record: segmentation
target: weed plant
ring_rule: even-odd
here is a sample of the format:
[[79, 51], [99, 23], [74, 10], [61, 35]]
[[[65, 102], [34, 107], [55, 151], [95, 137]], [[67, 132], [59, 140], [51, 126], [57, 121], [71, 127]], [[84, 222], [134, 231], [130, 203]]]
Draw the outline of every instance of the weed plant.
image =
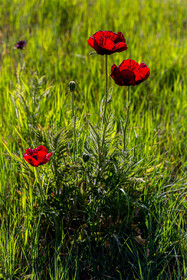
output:
[[[97, 279], [144, 280], [155, 279], [186, 280], [186, 229], [185, 225], [186, 167], [186, 96], [185, 1], [166, 0], [162, 1], [80, 1], [53, 0], [39, 1], [33, 0], [21, 2], [16, 0], [10, 1], [1, 0], [0, 5], [0, 129], [1, 133], [0, 156], [0, 279], [74, 279], [78, 280]], [[130, 88], [117, 86], [109, 76], [113, 62], [117, 65], [127, 57], [140, 62], [145, 61], [150, 69], [150, 77], [140, 85]], [[92, 50], [87, 43], [88, 37], [98, 30], [122, 31], [127, 41], [128, 50], [107, 56], [89, 55]], [[50, 159], [46, 164], [35, 167], [26, 162], [23, 156], [25, 149], [38, 147], [44, 145], [52, 154]], [[27, 40], [24, 49], [16, 49], [15, 44], [20, 40]]]

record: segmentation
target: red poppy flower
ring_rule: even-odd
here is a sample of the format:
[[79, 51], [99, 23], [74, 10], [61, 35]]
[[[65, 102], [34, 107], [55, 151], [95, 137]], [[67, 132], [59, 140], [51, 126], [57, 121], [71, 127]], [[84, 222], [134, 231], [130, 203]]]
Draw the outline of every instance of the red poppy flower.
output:
[[32, 149], [31, 148], [25, 149], [25, 154], [23, 156], [26, 161], [33, 166], [37, 167], [46, 163], [49, 161], [52, 154], [52, 152], [50, 153], [48, 153], [48, 150], [43, 146], [41, 145], [36, 148]]
[[94, 37], [90, 37], [87, 41], [90, 46], [95, 49], [98, 54], [102, 55], [107, 54], [109, 55], [116, 52], [121, 52], [125, 50], [127, 50], [126, 40], [121, 32], [118, 32], [117, 34], [111, 31], [98, 31], [92, 36]]
[[150, 72], [150, 70], [146, 65], [146, 64], [142, 62], [140, 65], [136, 62], [134, 60], [128, 59], [126, 60], [125, 60], [117, 67], [114, 63], [112, 66], [112, 72], [110, 76], [114, 79], [115, 83], [121, 86], [124, 86], [137, 85], [141, 83], [146, 80], [149, 76]]

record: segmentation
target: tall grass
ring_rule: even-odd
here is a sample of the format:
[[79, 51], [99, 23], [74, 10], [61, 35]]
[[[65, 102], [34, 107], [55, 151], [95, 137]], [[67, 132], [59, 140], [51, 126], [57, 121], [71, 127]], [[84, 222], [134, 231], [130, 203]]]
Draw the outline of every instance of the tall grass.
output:
[[[186, 278], [185, 198], [186, 194], [186, 68], [186, 12], [185, 1], [164, 0], [100, 1], [32, 0], [28, 1], [0, 0], [0, 129], [1, 133], [0, 158], [0, 279], [160, 279], [177, 280]], [[147, 64], [151, 71], [149, 79], [141, 85], [131, 88], [132, 103], [129, 112], [129, 119], [127, 129], [125, 125], [127, 116], [127, 89], [114, 84], [113, 80], [109, 79], [109, 98], [111, 102], [107, 104], [106, 123], [102, 123], [103, 105], [105, 98], [105, 85], [104, 56], [88, 56], [92, 50], [87, 43], [87, 39], [98, 30], [122, 31], [127, 41], [128, 51], [108, 56], [109, 74], [112, 63], [118, 65], [124, 59], [130, 58]], [[24, 150], [29, 147], [33, 148], [43, 144], [54, 154], [48, 164], [35, 168], [26, 163], [23, 158]], [[68, 83], [72, 80], [76, 81], [76, 90], [74, 94], [74, 112], [76, 116], [76, 128], [72, 119], [72, 101]], [[27, 40], [27, 46], [22, 52], [14, 48], [14, 44], [20, 40]]]

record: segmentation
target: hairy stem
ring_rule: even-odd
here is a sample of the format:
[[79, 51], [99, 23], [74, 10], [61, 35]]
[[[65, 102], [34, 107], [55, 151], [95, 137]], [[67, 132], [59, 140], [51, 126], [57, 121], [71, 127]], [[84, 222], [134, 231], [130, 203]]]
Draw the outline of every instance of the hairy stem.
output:
[[130, 86], [128, 86], [127, 97], [127, 113], [125, 125], [124, 130], [124, 136], [123, 134], [124, 140], [123, 151], [127, 150], [126, 149], [126, 141], [127, 129], [129, 121], [129, 110], [131, 105], [130, 90]]
[[105, 101], [104, 110], [103, 119], [103, 123], [106, 123], [106, 112], [108, 97], [108, 75], [107, 64], [107, 60], [108, 56], [106, 54], [105, 57]]

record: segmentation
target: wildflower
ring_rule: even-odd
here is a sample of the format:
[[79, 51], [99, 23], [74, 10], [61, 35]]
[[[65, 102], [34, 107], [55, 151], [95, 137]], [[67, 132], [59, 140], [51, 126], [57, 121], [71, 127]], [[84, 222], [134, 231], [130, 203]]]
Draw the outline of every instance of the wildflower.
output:
[[98, 54], [102, 55], [107, 54], [109, 55], [116, 52], [121, 52], [128, 49], [127, 48], [126, 41], [122, 33], [121, 32], [115, 33], [111, 31], [98, 31], [92, 36], [94, 37], [90, 37], [87, 41], [90, 46], [95, 49]]
[[19, 40], [15, 46], [17, 49], [22, 49], [20, 50], [24, 49], [25, 45], [26, 47], [26, 41], [24, 40], [20, 41]]
[[52, 152], [50, 153], [48, 153], [48, 150], [43, 146], [41, 145], [33, 149], [30, 148], [26, 149], [25, 150], [25, 154], [23, 156], [26, 161], [33, 166], [38, 167], [40, 165], [46, 164], [49, 161], [52, 154]]
[[118, 67], [114, 64], [112, 66], [112, 72], [110, 76], [114, 79], [115, 83], [119, 85], [120, 86], [124, 86], [137, 85], [148, 79], [150, 73], [150, 69], [146, 66], [146, 64], [142, 62], [140, 65], [135, 61], [130, 59], [126, 59], [128, 60], [124, 60]]

